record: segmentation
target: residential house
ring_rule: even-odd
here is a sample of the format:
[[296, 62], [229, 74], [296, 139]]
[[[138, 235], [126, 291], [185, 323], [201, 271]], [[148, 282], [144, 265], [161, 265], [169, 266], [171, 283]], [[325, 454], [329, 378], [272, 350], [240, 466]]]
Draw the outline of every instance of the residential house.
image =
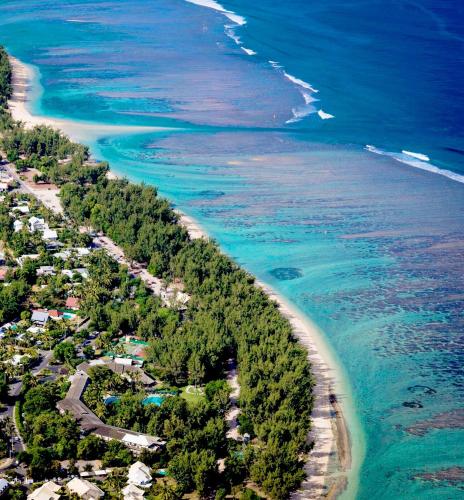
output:
[[32, 233], [40, 231], [44, 231], [44, 229], [48, 228], [48, 226], [43, 218], [40, 218], [33, 216], [28, 220], [29, 226], [29, 231]]
[[16, 260], [21, 267], [27, 259], [33, 260], [37, 260], [40, 256], [39, 254], [25, 254], [16, 259]]
[[43, 327], [47, 322], [49, 318], [49, 313], [45, 311], [41, 311], [35, 310], [33, 312], [32, 310], [32, 315], [31, 320], [35, 325]]
[[69, 482], [66, 486], [70, 492], [75, 494], [81, 498], [85, 500], [97, 500], [104, 496], [104, 492], [98, 487], [94, 484], [87, 480], [78, 478], [76, 477]]
[[43, 231], [43, 239], [49, 241], [56, 241], [58, 238], [57, 231], [52, 229], [46, 228]]
[[36, 274], [38, 276], [52, 276], [56, 275], [55, 270], [56, 269], [52, 266], [41, 266], [37, 269]]
[[65, 306], [67, 309], [76, 310], [80, 309], [79, 308], [80, 303], [80, 299], [76, 297], [68, 297], [66, 301]]
[[128, 483], [138, 486], [146, 488], [151, 486], [152, 480], [151, 472], [150, 468], [143, 463], [138, 461], [130, 466], [128, 473]]
[[30, 211], [29, 206], [27, 205], [19, 205], [21, 206], [16, 206], [12, 208], [12, 211], [15, 212], [19, 212], [24, 215], [28, 214]]
[[62, 496], [57, 493], [61, 488], [60, 486], [52, 481], [48, 481], [41, 486], [35, 490], [29, 495], [27, 496], [27, 500], [58, 500]]
[[144, 495], [145, 491], [139, 488], [133, 484], [128, 484], [121, 492], [123, 495], [124, 500], [143, 500]]
[[77, 268], [72, 270], [66, 269], [64, 269], [61, 273], [67, 276], [71, 279], [76, 275], [80, 275], [84, 280], [89, 278], [89, 271], [85, 268]]
[[20, 232], [22, 229], [24, 225], [22, 221], [20, 220], [15, 220], [13, 224], [15, 233], [16, 232]]

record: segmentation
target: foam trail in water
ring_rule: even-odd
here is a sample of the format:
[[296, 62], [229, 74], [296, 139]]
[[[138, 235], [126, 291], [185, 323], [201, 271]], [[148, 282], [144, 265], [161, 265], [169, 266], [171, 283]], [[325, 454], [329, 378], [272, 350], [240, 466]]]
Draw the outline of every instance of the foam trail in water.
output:
[[[388, 156], [400, 162], [414, 167], [423, 170], [440, 175], [444, 176], [452, 180], [462, 183], [464, 183], [464, 175], [459, 174], [448, 170], [439, 168], [429, 162], [429, 157], [420, 153], [412, 153], [408, 151], [399, 153], [390, 152], [382, 150], [372, 145], [365, 145], [366, 150], [379, 155]], [[417, 157], [428, 158], [425, 162]]]
[[243, 47], [240, 48], [248, 55], [252, 56], [257, 54], [258, 53], [250, 49]]
[[225, 34], [234, 41], [237, 45], [241, 45], [241, 40], [239, 36], [235, 34], [235, 30], [233, 29], [237, 26], [227, 25], [225, 25]]
[[284, 76], [289, 80], [295, 84], [314, 93], [318, 93], [318, 90], [313, 87], [308, 83], [298, 78], [293, 76], [284, 71]]
[[325, 112], [321, 109], [317, 111], [320, 118], [324, 120], [334, 118], [334, 115]]
[[404, 150], [402, 150], [402, 153], [409, 156], [413, 157], [422, 161], [430, 161], [430, 158], [426, 155], [421, 153], [417, 153]]

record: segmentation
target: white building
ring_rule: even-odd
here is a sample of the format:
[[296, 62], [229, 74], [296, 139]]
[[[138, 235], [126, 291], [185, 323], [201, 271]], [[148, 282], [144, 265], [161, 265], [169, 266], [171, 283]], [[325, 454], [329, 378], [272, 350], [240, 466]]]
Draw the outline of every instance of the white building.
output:
[[139, 460], [130, 466], [128, 473], [128, 483], [138, 486], [145, 487], [150, 487], [152, 480], [151, 472], [150, 468], [141, 462]]
[[24, 225], [22, 221], [20, 220], [15, 220], [13, 224], [14, 228], [14, 231], [17, 232], [21, 231]]
[[46, 228], [44, 228], [43, 233], [43, 239], [49, 241], [56, 241], [58, 238], [57, 231], [52, 229]]
[[29, 213], [30, 211], [29, 206], [27, 205], [19, 205], [21, 206], [16, 206], [12, 208], [12, 211], [15, 212], [19, 212], [24, 215]]
[[76, 478], [73, 479], [66, 485], [68, 490], [81, 498], [85, 500], [97, 500], [104, 496], [104, 492], [98, 487], [94, 484], [84, 479]]
[[44, 229], [48, 227], [48, 226], [43, 218], [40, 218], [33, 216], [28, 221], [29, 225], [29, 229], [31, 233], [37, 232], [40, 231], [44, 231]]
[[27, 500], [58, 500], [62, 496], [57, 493], [61, 488], [60, 486], [52, 481], [50, 481], [45, 483], [40, 487], [35, 490], [31, 494], [27, 496]]

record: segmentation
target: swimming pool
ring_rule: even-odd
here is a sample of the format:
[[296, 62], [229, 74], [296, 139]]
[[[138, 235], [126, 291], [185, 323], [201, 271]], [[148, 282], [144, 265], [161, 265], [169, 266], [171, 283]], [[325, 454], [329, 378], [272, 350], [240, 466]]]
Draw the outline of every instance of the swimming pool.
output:
[[149, 404], [154, 404], [158, 406], [160, 406], [163, 402], [165, 400], [165, 396], [158, 394], [154, 394], [145, 398], [141, 403], [145, 406]]

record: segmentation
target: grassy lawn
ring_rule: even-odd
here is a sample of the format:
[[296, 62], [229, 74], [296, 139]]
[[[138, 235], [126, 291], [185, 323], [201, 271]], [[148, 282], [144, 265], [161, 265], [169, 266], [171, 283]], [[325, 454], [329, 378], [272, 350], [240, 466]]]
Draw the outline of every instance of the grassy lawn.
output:
[[195, 387], [190, 385], [185, 387], [181, 388], [181, 392], [180, 396], [186, 400], [188, 402], [192, 404], [196, 404], [204, 398], [204, 391], [201, 387], [193, 388]]

